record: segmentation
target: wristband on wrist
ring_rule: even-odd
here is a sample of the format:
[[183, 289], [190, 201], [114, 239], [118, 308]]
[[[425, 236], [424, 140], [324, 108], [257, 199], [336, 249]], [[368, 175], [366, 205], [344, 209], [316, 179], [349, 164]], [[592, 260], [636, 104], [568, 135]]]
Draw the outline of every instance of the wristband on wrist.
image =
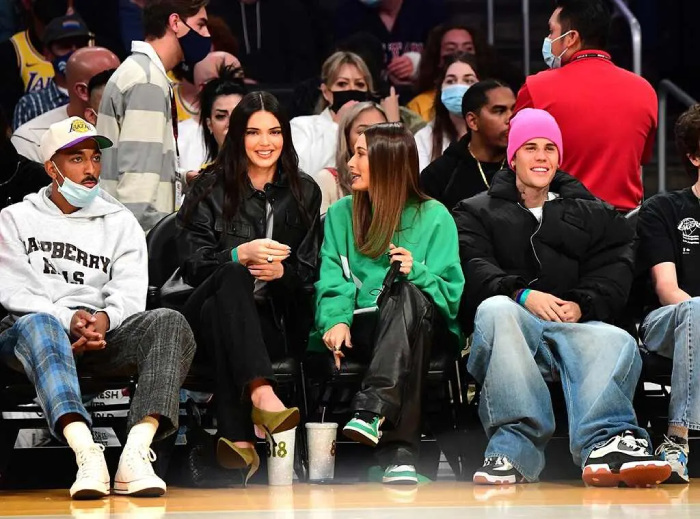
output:
[[522, 306], [524, 306], [527, 298], [529, 295], [531, 291], [532, 290], [528, 288], [521, 291], [516, 302]]
[[231, 254], [232, 261], [236, 263], [239, 263], [239, 260], [237, 247], [232, 249]]
[[516, 291], [513, 297], [513, 300], [517, 303], [519, 304], [519, 300], [521, 295], [524, 290], [525, 289], [520, 289]]

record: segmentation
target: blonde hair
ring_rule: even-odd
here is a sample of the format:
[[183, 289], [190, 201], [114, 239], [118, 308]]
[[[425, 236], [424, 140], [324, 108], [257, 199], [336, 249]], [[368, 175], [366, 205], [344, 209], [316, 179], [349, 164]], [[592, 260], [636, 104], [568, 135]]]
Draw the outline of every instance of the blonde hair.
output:
[[351, 177], [347, 163], [353, 155], [353, 150], [350, 149], [350, 132], [355, 122], [362, 113], [371, 110], [375, 110], [381, 113], [387, 122], [388, 119], [385, 112], [378, 104], [371, 102], [364, 102], [353, 105], [343, 116], [339, 122], [338, 127], [338, 136], [336, 152], [336, 169], [338, 173], [338, 183], [343, 195], [347, 195], [351, 193]]
[[[345, 65], [351, 65], [356, 67], [364, 77], [370, 94], [374, 93], [374, 88], [372, 76], [364, 60], [358, 55], [352, 52], [344, 51], [338, 51], [327, 58], [322, 67], [321, 76], [322, 82], [329, 89], [337, 79], [340, 73], [340, 69]], [[320, 95], [315, 111], [317, 114], [323, 111], [329, 104], [324, 97]]]

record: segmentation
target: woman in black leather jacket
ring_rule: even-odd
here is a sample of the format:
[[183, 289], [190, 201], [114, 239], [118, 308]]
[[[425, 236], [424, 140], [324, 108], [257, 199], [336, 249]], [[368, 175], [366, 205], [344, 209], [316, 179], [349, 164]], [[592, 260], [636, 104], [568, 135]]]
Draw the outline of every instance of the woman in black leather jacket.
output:
[[312, 179], [299, 171], [297, 157], [292, 144], [289, 121], [275, 97], [265, 92], [253, 92], [246, 95], [232, 113], [227, 137], [215, 163], [198, 177], [178, 214], [178, 252], [184, 281], [196, 288], [183, 310], [194, 331], [202, 354], [212, 367], [216, 385], [215, 399], [219, 434], [216, 459], [226, 468], [249, 468], [247, 479], [257, 470], [259, 460], [254, 447], [254, 427], [270, 434], [295, 428], [299, 420], [298, 408], [287, 409], [274, 392], [274, 376], [270, 360], [284, 356], [286, 339], [283, 327], [287, 310], [295, 305], [298, 291], [314, 282], [320, 243], [320, 190]]

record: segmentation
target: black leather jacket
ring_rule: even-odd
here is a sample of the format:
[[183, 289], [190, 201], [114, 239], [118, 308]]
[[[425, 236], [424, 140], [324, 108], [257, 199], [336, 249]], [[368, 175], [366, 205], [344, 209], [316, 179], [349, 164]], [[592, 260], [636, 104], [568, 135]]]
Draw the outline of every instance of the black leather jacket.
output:
[[[264, 191], [258, 191], [248, 183], [236, 216], [229, 224], [225, 226], [222, 216], [224, 198], [224, 188], [222, 180], [212, 172], [208, 172], [195, 182], [177, 216], [178, 230], [177, 245], [182, 277], [190, 286], [197, 287], [221, 265], [231, 261], [231, 249], [247, 242], [266, 237], [266, 200], [272, 205], [273, 223], [272, 239], [291, 246], [292, 254], [283, 262], [284, 274], [282, 278], [269, 283], [272, 297], [277, 293], [291, 293], [314, 282], [317, 270], [321, 237], [320, 213], [321, 197], [320, 188], [310, 176], [301, 173], [301, 201], [308, 217], [303, 216], [289, 186], [287, 176], [283, 173], [278, 173], [274, 182], [266, 185]], [[197, 203], [199, 196], [213, 184], [214, 188]]]

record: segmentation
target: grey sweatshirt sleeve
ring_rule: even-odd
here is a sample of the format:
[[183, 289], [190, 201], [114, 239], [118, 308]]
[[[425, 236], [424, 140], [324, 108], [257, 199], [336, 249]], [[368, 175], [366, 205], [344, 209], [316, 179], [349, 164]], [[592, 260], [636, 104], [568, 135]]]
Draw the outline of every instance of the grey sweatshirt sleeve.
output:
[[0, 216], [0, 305], [11, 314], [20, 315], [31, 313], [45, 313], [56, 317], [61, 323], [64, 329], [69, 333], [71, 321], [74, 311], [68, 308], [54, 304], [45, 290], [41, 278], [31, 267], [25, 247], [19, 236], [18, 228], [14, 218], [14, 214], [9, 211], [1, 211]]
[[145, 310], [148, 286], [148, 260], [145, 236], [136, 219], [129, 215], [127, 223], [120, 222], [121, 236], [119, 243], [123, 244], [123, 248], [114, 260], [111, 268], [110, 279], [103, 287], [103, 294], [105, 298], [105, 307], [103, 311], [108, 315], [110, 322], [110, 331], [118, 328], [128, 317]]

